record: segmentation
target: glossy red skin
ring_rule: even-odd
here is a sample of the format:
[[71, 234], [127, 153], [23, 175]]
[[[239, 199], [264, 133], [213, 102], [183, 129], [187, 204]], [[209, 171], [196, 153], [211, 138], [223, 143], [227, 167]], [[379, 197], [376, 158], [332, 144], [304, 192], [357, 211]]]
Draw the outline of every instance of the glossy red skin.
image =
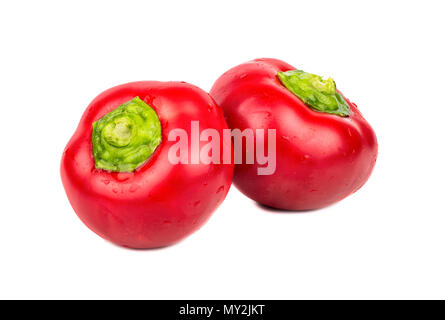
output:
[[210, 93], [215, 100], [223, 109], [230, 129], [276, 129], [277, 164], [274, 175], [257, 176], [257, 164], [245, 164], [235, 165], [234, 183], [239, 190], [252, 199], [267, 206], [289, 210], [306, 210], [320, 208], [336, 202], [356, 191], [367, 181], [375, 165], [377, 154], [377, 140], [373, 130], [360, 113], [355, 105], [346, 100], [351, 108], [350, 117], [344, 117], [313, 111], [296, 96], [281, 84], [277, 76], [278, 71], [296, 70], [293, 66], [277, 59], [258, 59], [237, 66], [223, 74], [215, 83]]
[[[74, 210], [82, 221], [92, 230], [102, 237], [119, 245], [134, 248], [151, 248], [167, 246], [182, 239], [202, 226], [224, 199], [232, 182], [233, 164], [171, 164], [168, 159], [168, 149], [176, 141], [168, 141], [168, 134], [172, 129], [181, 128], [188, 132], [190, 145], [190, 121], [199, 120], [200, 132], [206, 128], [214, 128], [220, 132], [227, 127], [222, 110], [207, 93], [195, 86], [186, 83], [145, 81], [125, 84], [107, 90], [94, 99], [86, 110], [76, 131], [64, 151], [61, 164], [61, 174], [66, 193]], [[91, 143], [92, 124], [106, 114], [137, 95], [156, 111], [161, 123], [162, 131], [162, 142], [146, 163], [132, 173], [115, 173], [95, 169]], [[200, 148], [207, 143], [201, 141]]]

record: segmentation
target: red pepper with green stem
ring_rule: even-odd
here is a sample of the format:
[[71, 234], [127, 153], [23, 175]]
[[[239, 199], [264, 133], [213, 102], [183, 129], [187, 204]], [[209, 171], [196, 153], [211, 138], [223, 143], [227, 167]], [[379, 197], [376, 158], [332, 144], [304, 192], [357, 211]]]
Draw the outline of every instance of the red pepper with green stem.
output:
[[[276, 208], [291, 210], [304, 210], [320, 208], [336, 202], [356, 191], [367, 181], [375, 165], [377, 154], [377, 141], [374, 131], [355, 106], [336, 89], [336, 83], [331, 79], [325, 80], [316, 75], [297, 70], [292, 66], [282, 61], [274, 59], [258, 59], [237, 66], [224, 73], [215, 83], [210, 93], [215, 100], [223, 109], [230, 129], [276, 129], [276, 171], [270, 175], [258, 175], [258, 168], [262, 166], [256, 161], [252, 164], [244, 163], [235, 165], [234, 183], [241, 192], [259, 203]], [[271, 142], [265, 136], [266, 144]]]
[[[201, 227], [225, 198], [232, 181], [233, 165], [220, 163], [172, 163], [169, 158], [169, 149], [177, 142], [168, 140], [170, 132], [175, 129], [181, 129], [190, 134], [192, 121], [199, 121], [200, 132], [210, 127], [220, 133], [222, 145], [222, 130], [227, 128], [222, 111], [208, 94], [196, 87], [186, 83], [145, 81], [125, 84], [105, 91], [92, 101], [85, 112], [76, 131], [64, 151], [61, 164], [62, 181], [71, 204], [80, 219], [91, 229], [102, 237], [120, 245], [135, 248], [150, 248], [166, 246], [177, 242]], [[192, 157], [192, 152], [200, 152], [207, 143], [200, 141], [196, 150], [190, 149], [188, 157]]]

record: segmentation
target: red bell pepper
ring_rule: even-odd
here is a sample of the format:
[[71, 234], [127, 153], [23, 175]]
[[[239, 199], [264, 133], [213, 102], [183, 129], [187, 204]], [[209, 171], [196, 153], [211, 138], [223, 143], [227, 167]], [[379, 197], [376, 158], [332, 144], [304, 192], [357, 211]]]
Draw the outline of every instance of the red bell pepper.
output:
[[[71, 204], [80, 219], [92, 230], [102, 237], [120, 245], [135, 248], [150, 248], [166, 246], [178, 241], [200, 228], [224, 199], [232, 182], [233, 165], [220, 163], [172, 163], [169, 158], [169, 151], [177, 141], [169, 141], [169, 134], [176, 128], [190, 134], [192, 121], [199, 121], [199, 133], [208, 128], [218, 131], [222, 140], [222, 129], [228, 129], [221, 110], [207, 93], [190, 84], [175, 82], [146, 82], [124, 84], [105, 91], [92, 101], [85, 112], [76, 131], [64, 151], [61, 164], [62, 181]], [[193, 158], [205, 148], [205, 142], [201, 141], [185, 155]]]
[[[258, 175], [258, 168], [262, 166], [256, 160], [254, 164], [243, 163], [235, 165], [234, 183], [245, 195], [262, 204], [280, 209], [297, 210], [316, 209], [336, 202], [356, 191], [367, 181], [375, 164], [377, 155], [377, 140], [373, 130], [363, 117], [355, 105], [337, 91], [335, 83], [332, 79], [324, 80], [318, 76], [301, 71], [282, 61], [274, 59], [258, 59], [237, 66], [223, 74], [215, 83], [210, 93], [215, 100], [223, 109], [230, 128], [276, 130], [276, 171], [269, 175]], [[266, 144], [273, 143], [265, 136]]]

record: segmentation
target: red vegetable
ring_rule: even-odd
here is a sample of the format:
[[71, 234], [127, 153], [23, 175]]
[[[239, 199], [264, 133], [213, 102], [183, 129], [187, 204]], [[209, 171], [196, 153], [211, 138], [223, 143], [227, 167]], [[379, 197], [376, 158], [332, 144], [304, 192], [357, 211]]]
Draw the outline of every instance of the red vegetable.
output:
[[[64, 151], [61, 166], [62, 181], [71, 204], [80, 219], [92, 230], [102, 237], [120, 245], [136, 248], [151, 248], [165, 246], [177, 242], [202, 226], [226, 196], [232, 181], [233, 165], [218, 163], [202, 164], [172, 163], [169, 158], [169, 150], [177, 141], [168, 141], [169, 133], [174, 129], [182, 129], [187, 132], [190, 146], [191, 121], [199, 121], [199, 133], [208, 128], [215, 129], [220, 135], [222, 144], [222, 130], [227, 128], [222, 111], [207, 93], [192, 85], [176, 82], [134, 82], [115, 87], [104, 92], [94, 99], [85, 112], [76, 131]], [[188, 158], [195, 157], [207, 143], [201, 140], [195, 149], [190, 148]]]
[[[283, 61], [272, 59], [258, 59], [237, 66], [223, 74], [215, 83], [210, 93], [215, 100], [223, 109], [230, 128], [250, 129], [276, 129], [276, 171], [270, 175], [258, 175], [259, 164], [256, 160], [254, 164], [236, 164], [235, 169], [234, 184], [248, 197], [265, 205], [277, 208], [292, 210], [303, 210], [319, 208], [336, 202], [356, 191], [366, 182], [374, 166], [377, 155], [377, 144], [376, 137], [371, 127], [362, 116], [355, 105], [351, 103], [337, 91], [335, 83], [332, 79], [324, 80], [318, 76], [300, 71]], [[266, 144], [271, 143], [266, 136]]]

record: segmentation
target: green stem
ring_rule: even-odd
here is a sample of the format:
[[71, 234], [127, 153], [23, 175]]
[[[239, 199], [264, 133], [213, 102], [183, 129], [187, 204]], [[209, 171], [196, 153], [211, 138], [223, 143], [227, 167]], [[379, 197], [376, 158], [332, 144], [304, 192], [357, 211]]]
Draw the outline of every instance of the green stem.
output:
[[338, 115], [346, 118], [350, 113], [350, 109], [347, 103], [342, 96], [342, 95], [337, 92], [335, 81], [331, 78], [323, 81], [322, 77], [299, 70], [292, 70], [284, 72], [278, 72], [277, 75], [283, 85], [304, 102], [307, 106], [316, 111], [321, 112]]
[[92, 142], [93, 148], [93, 153], [96, 168], [114, 172], [132, 172], [143, 164], [150, 157], [161, 141], [161, 125], [158, 117], [155, 111], [137, 96], [107, 114], [93, 124]]

